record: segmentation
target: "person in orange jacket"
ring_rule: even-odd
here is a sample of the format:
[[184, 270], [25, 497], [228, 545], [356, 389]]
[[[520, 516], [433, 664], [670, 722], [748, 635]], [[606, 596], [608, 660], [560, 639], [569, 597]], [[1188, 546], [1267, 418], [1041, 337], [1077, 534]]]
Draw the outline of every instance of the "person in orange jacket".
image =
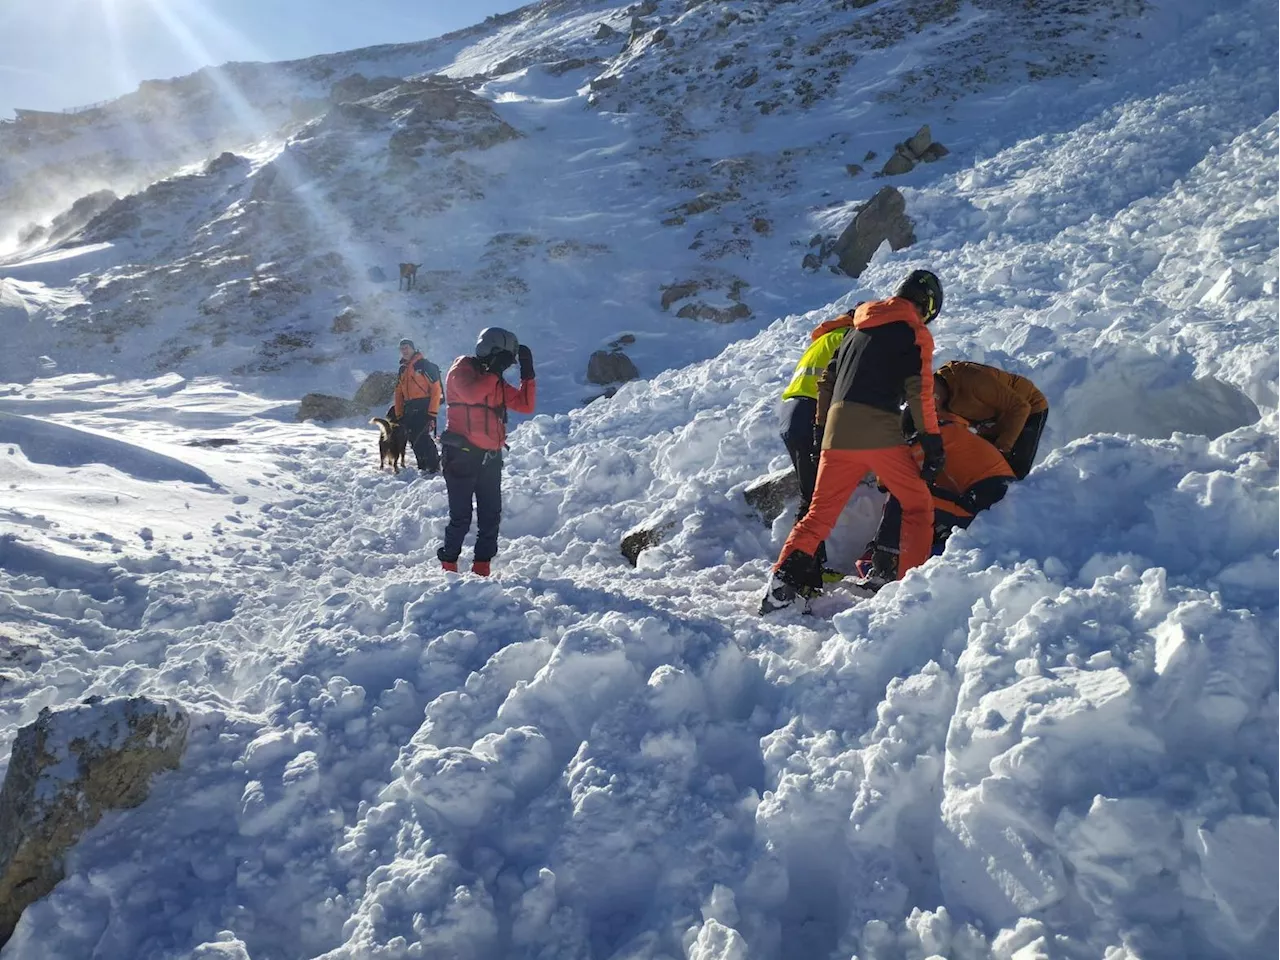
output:
[[[977, 513], [990, 507], [1003, 498], [1009, 485], [1015, 478], [1013, 469], [995, 446], [972, 431], [969, 421], [953, 413], [944, 413], [938, 417], [945, 454], [945, 465], [930, 485], [934, 509], [933, 546], [940, 547], [954, 529], [968, 527]], [[876, 590], [898, 577], [899, 547], [902, 509], [896, 498], [890, 495], [885, 505], [877, 532], [867, 552], [854, 566], [858, 574], [856, 585]], [[912, 432], [910, 418], [904, 414], [904, 431]], [[918, 461], [923, 459], [923, 452], [913, 445]]]
[[[532, 414], [536, 398], [536, 385], [532, 354], [511, 332], [496, 326], [482, 330], [473, 355], [456, 358], [446, 377], [447, 411], [446, 431], [440, 438], [444, 453], [443, 472], [448, 494], [450, 519], [437, 555], [445, 571], [457, 572], [457, 562], [472, 521], [473, 507], [478, 522], [472, 572], [484, 577], [490, 575], [492, 558], [496, 555], [501, 509], [502, 451], [506, 444], [508, 410]], [[518, 389], [505, 381], [503, 373], [518, 361], [521, 385]]]
[[[854, 312], [853, 330], [847, 334], [820, 381], [818, 415], [824, 430], [814, 493], [808, 512], [793, 528], [774, 567], [759, 610], [762, 615], [789, 606], [801, 593], [808, 595], [821, 588], [821, 572], [814, 558], [818, 545], [827, 538], [857, 485], [868, 472], [875, 472], [902, 505], [902, 565], [904, 570], [925, 562], [930, 555], [934, 504], [927, 484], [945, 465], [933, 395], [933, 339], [927, 326], [940, 312], [943, 296], [939, 279], [930, 271], [914, 270], [899, 286], [893, 297], [860, 305]], [[904, 400], [923, 429], [924, 467], [915, 461], [901, 428], [900, 407]]]
[[387, 417], [401, 422], [415, 455], [418, 469], [431, 474], [439, 473], [440, 459], [434, 438], [437, 433], [437, 418], [443, 398], [440, 370], [420, 353], [412, 340], [405, 338], [400, 341], [399, 348], [401, 357], [392, 406]]
[[935, 394], [939, 406], [963, 417], [976, 425], [980, 435], [991, 441], [1007, 459], [1017, 479], [1023, 480], [1031, 470], [1047, 418], [1048, 402], [1030, 379], [986, 365], [969, 361], [950, 361], [936, 371]]

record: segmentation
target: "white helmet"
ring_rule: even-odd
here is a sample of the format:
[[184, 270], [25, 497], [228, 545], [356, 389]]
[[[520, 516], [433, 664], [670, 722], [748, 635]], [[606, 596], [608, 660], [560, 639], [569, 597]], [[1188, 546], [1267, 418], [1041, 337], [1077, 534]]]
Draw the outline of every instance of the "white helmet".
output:
[[519, 345], [518, 340], [512, 332], [499, 327], [490, 327], [484, 329], [480, 334], [476, 345], [475, 356], [481, 360], [489, 359], [503, 352], [508, 353], [513, 363], [518, 353]]

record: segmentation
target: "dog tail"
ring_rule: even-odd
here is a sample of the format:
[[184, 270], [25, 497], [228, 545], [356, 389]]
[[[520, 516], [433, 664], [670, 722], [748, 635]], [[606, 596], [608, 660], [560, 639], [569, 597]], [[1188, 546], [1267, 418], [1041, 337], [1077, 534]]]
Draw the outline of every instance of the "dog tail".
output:
[[389, 437], [393, 429], [391, 424], [387, 419], [376, 417], [370, 420], [370, 424], [376, 424], [379, 428], [382, 438], [385, 439]]

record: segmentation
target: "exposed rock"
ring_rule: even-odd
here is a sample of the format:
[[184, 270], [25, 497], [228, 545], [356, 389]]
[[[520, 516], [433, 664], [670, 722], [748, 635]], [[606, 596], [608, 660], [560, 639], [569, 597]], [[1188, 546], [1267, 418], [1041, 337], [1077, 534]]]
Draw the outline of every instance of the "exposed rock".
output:
[[395, 87], [404, 81], [400, 78], [383, 76], [370, 79], [359, 73], [355, 73], [336, 82], [330, 89], [329, 100], [335, 104], [358, 101], [378, 94]]
[[758, 234], [768, 236], [772, 230], [772, 222], [765, 218], [757, 217], [752, 219], [752, 230]]
[[712, 306], [699, 301], [684, 306], [677, 313], [677, 317], [688, 319], [705, 320], [720, 323], [730, 323], [736, 320], [749, 318], [752, 314], [751, 309], [744, 303], [738, 302], [726, 308]]
[[582, 399], [582, 404], [587, 405], [599, 399], [606, 398], [611, 398], [616, 395], [618, 389], [618, 385], [609, 385], [602, 393], [589, 396]]
[[784, 510], [788, 500], [797, 499], [800, 495], [799, 480], [793, 468], [785, 468], [755, 480], [744, 489], [743, 495], [746, 502], [766, 526], [771, 526], [773, 522]]
[[384, 270], [379, 266], [375, 265], [368, 268], [367, 277], [371, 282], [385, 282], [387, 278]]
[[602, 65], [602, 61], [598, 58], [585, 59], [581, 58], [570, 58], [548, 64], [545, 68], [547, 73], [553, 76], [560, 76], [571, 71], [598, 67]]
[[636, 342], [636, 338], [633, 334], [625, 333], [621, 335], [611, 343], [611, 348], [616, 349], [625, 346], [633, 344]]
[[621, 554], [635, 567], [640, 553], [650, 547], [660, 544], [677, 525], [678, 521], [674, 519], [651, 518], [635, 526], [625, 534], [621, 542]]
[[802, 260], [802, 268], [806, 270], [816, 271], [822, 267], [822, 261], [817, 254], [811, 253], [806, 253]]
[[661, 306], [664, 311], [669, 310], [670, 306], [676, 302], [694, 295], [701, 289], [701, 285], [696, 281], [686, 281], [662, 286]]
[[853, 221], [845, 228], [831, 250], [838, 256], [840, 270], [851, 277], [859, 277], [880, 245], [888, 240], [892, 250], [897, 251], [915, 242], [912, 222], [905, 212], [906, 200], [895, 187], [884, 187], [858, 210]]
[[250, 163], [247, 159], [229, 151], [225, 151], [215, 158], [208, 161], [203, 170], [204, 175], [209, 176], [215, 175], [241, 166], [248, 167]]
[[298, 422], [313, 420], [327, 422], [363, 415], [367, 409], [343, 398], [319, 393], [308, 393], [301, 399], [299, 409], [295, 417]]
[[910, 138], [904, 144], [905, 150], [911, 157], [922, 158], [924, 153], [932, 143], [931, 132], [928, 125], [924, 125]]
[[591, 91], [596, 91], [613, 88], [620, 82], [620, 78], [616, 75], [604, 76], [593, 78], [590, 82], [589, 87]]
[[745, 89], [750, 87], [758, 81], [758, 69], [753, 66], [745, 73], [734, 82], [735, 86], [741, 89]]
[[658, 8], [658, 3], [654, 0], [644, 0], [640, 4], [629, 8], [627, 12], [636, 16], [649, 16], [657, 12]]
[[856, 176], [861, 174], [864, 170], [863, 166], [859, 164], [847, 164], [845, 169], [849, 176]]
[[864, 157], [864, 163], [868, 163], [876, 159], [877, 155], [876, 151], [872, 150], [869, 150]]
[[348, 307], [335, 316], [331, 328], [333, 333], [347, 333], [354, 330], [357, 316], [357, 311], [352, 307]]
[[393, 398], [398, 377], [395, 373], [376, 371], [368, 375], [357, 390], [352, 401], [356, 406], [366, 409], [374, 406], [385, 407]]
[[624, 353], [619, 350], [608, 351], [600, 350], [590, 355], [586, 377], [588, 382], [602, 385], [629, 381], [638, 378], [640, 374], [633, 361]]
[[916, 166], [916, 161], [901, 151], [896, 151], [884, 165], [880, 173], [884, 176], [889, 176], [905, 174]]
[[600, 23], [594, 36], [595, 40], [607, 40], [612, 38], [618, 34], [618, 31], [604, 23]]
[[949, 154], [950, 151], [943, 145], [935, 142], [929, 145], [919, 157], [925, 162], [933, 162]]
[[136, 807], [146, 799], [154, 773], [175, 769], [181, 760], [190, 724], [189, 716], [175, 703], [137, 698], [92, 699], [55, 710], [44, 707], [35, 722], [18, 730], [0, 797], [0, 948], [10, 937], [25, 907], [49, 893], [63, 876], [66, 852], [109, 810]]

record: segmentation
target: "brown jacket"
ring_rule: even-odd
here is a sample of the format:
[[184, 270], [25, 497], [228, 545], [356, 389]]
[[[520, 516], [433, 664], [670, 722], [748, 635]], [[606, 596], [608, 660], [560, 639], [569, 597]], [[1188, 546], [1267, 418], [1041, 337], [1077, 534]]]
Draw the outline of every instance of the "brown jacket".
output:
[[1031, 414], [1048, 410], [1047, 400], [1029, 379], [987, 365], [965, 361], [950, 361], [936, 372], [947, 384], [950, 393], [947, 409], [980, 426], [980, 434], [990, 440], [1004, 454], [1010, 451]]

